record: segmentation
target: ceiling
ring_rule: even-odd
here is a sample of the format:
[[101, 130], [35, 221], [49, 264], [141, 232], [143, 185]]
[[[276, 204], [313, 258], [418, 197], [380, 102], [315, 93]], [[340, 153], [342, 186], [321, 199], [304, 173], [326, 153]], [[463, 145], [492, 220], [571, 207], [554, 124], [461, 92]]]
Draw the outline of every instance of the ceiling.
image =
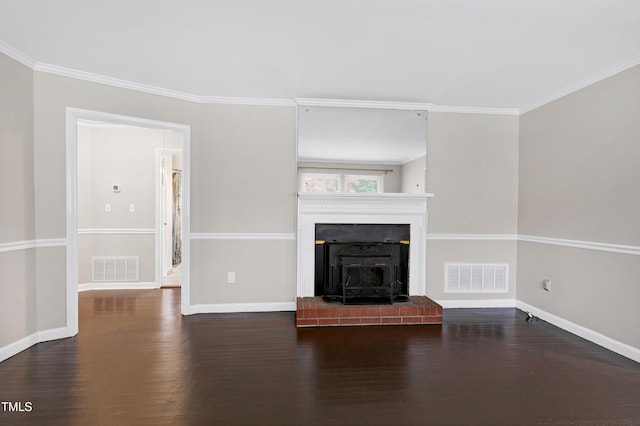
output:
[[283, 99], [314, 98], [426, 103], [439, 107], [512, 109], [518, 112], [525, 111], [604, 76], [640, 63], [640, 1], [636, 0], [273, 0], [102, 0], [2, 0], [0, 7], [0, 51], [18, 53], [32, 61], [36, 70], [79, 71], [192, 96]]

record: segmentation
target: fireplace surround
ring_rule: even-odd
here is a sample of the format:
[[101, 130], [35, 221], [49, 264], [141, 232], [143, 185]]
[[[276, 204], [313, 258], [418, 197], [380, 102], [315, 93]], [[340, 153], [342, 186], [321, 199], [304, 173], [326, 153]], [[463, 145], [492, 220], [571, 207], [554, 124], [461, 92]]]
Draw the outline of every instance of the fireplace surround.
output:
[[316, 247], [316, 224], [387, 224], [408, 225], [410, 236], [408, 247], [408, 256], [407, 283], [409, 296], [424, 296], [426, 292], [426, 241], [427, 219], [427, 200], [434, 194], [411, 194], [389, 193], [372, 194], [350, 193], [309, 193], [303, 192], [298, 194], [297, 270], [297, 297], [316, 297], [316, 283], [315, 279], [316, 265], [315, 259]]

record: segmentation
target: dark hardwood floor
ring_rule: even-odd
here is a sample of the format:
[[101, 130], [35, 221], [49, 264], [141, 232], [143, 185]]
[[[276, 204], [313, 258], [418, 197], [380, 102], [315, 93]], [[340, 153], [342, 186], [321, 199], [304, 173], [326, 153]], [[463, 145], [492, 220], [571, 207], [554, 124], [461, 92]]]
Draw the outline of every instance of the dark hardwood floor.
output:
[[0, 364], [0, 402], [31, 402], [31, 412], [9, 412], [0, 406], [0, 425], [431, 425], [640, 425], [640, 365], [541, 321], [526, 323], [523, 313], [514, 309], [445, 310], [442, 325], [296, 329], [294, 313], [179, 315], [180, 289], [134, 291], [93, 291], [80, 293], [80, 332], [78, 337], [36, 345]]

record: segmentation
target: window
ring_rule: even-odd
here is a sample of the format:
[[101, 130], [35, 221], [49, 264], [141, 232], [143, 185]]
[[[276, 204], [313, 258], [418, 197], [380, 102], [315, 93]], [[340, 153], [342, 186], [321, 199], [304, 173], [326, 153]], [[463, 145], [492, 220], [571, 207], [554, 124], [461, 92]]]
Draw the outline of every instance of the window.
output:
[[339, 182], [338, 175], [332, 174], [318, 174], [305, 173], [303, 176], [303, 192], [337, 192], [339, 187], [338, 182]]
[[382, 191], [379, 190], [381, 177], [379, 176], [373, 176], [345, 175], [345, 192], [377, 193]]
[[328, 173], [300, 172], [300, 190], [303, 192], [340, 192], [363, 193], [378, 193], [383, 192], [383, 178], [384, 172], [369, 174]]

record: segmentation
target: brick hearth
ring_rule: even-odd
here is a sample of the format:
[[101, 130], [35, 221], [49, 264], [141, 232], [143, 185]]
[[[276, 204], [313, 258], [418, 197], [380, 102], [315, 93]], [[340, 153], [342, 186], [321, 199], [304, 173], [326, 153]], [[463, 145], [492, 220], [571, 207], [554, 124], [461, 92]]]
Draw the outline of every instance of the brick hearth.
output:
[[426, 296], [411, 296], [409, 301], [387, 305], [344, 305], [336, 303], [327, 303], [320, 297], [311, 297], [297, 298], [296, 325], [300, 327], [345, 326], [380, 325], [409, 325], [432, 324], [442, 324], [442, 307]]

